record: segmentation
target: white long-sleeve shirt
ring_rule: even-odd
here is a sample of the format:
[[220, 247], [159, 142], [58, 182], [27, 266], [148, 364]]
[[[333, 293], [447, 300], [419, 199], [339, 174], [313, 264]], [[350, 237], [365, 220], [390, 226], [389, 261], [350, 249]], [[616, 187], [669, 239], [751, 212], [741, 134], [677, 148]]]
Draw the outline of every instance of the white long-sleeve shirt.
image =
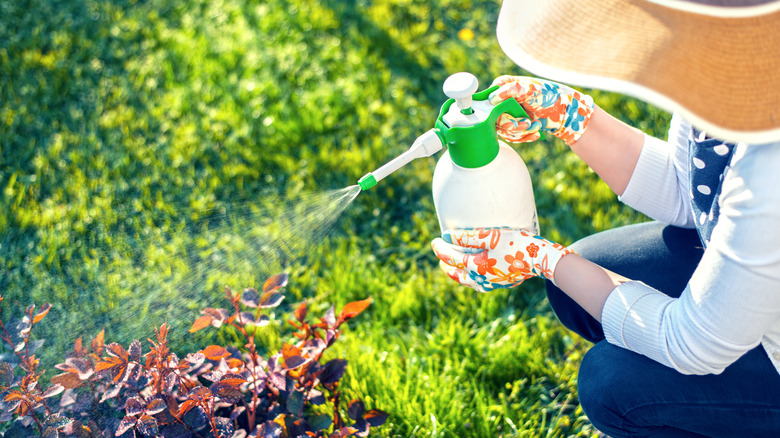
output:
[[[749, 350], [761, 344], [780, 374], [780, 142], [761, 145], [737, 144], [730, 166], [725, 173], [719, 198], [720, 214], [702, 259], [679, 299], [674, 299], [640, 282], [634, 281], [620, 285], [611, 292], [603, 307], [602, 322], [606, 338], [609, 342], [644, 355], [686, 374], [718, 374]], [[688, 137], [691, 126], [674, 115], [667, 143], [647, 135], [637, 164], [627, 187], [619, 200], [661, 222], [688, 228], [696, 226], [691, 207], [688, 171]]]

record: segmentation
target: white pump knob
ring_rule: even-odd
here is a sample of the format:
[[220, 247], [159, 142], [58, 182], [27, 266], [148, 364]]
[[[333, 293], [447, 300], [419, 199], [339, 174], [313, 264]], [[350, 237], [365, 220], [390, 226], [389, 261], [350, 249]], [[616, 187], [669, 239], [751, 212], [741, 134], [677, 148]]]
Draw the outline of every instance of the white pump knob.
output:
[[469, 110], [472, 105], [472, 95], [477, 92], [478, 86], [478, 79], [472, 74], [468, 72], [459, 72], [448, 77], [443, 84], [443, 92], [450, 98], [455, 99], [457, 105], [461, 112]]

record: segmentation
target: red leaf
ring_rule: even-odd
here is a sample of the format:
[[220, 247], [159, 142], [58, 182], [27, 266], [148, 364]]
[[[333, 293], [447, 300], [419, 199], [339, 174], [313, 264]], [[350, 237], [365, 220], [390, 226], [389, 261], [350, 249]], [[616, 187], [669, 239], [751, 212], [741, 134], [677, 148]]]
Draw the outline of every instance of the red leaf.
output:
[[246, 312], [236, 313], [230, 318], [234, 319], [238, 319], [238, 324], [243, 325], [252, 325], [255, 321], [255, 316], [250, 312], [244, 311]]
[[234, 295], [231, 289], [227, 286], [225, 286], [225, 296], [230, 302], [234, 304], [238, 302], [240, 299], [238, 292]]
[[115, 358], [108, 357], [106, 361], [102, 361], [97, 363], [95, 367], [95, 372], [98, 372], [110, 369], [118, 365], [122, 364], [121, 360], [118, 360]]
[[92, 362], [83, 359], [75, 358], [68, 358], [65, 363], [63, 367], [59, 368], [77, 374], [80, 380], [87, 380], [94, 372]]
[[242, 398], [243, 394], [237, 387], [233, 387], [228, 385], [223, 385], [221, 381], [220, 383], [214, 386], [216, 395], [223, 401], [232, 404], [238, 403], [238, 401]]
[[245, 366], [244, 362], [240, 359], [234, 358], [227, 358], [226, 361], [229, 368], [241, 368]]
[[9, 392], [4, 399], [6, 402], [19, 400], [22, 399], [22, 395], [20, 391], [15, 390], [10, 392]]
[[191, 333], [196, 332], [211, 325], [213, 318], [209, 315], [202, 315], [195, 321], [189, 331]]
[[303, 322], [305, 319], [308, 311], [306, 302], [302, 302], [295, 311], [294, 315], [299, 322]]
[[201, 313], [212, 317], [212, 324], [216, 327], [220, 327], [225, 321], [229, 317], [229, 313], [225, 309], [219, 308], [205, 308]]
[[130, 360], [136, 362], [140, 362], [141, 359], [142, 349], [141, 343], [137, 340], [133, 340], [129, 346], [128, 349]]
[[121, 384], [118, 384], [105, 390], [100, 400], [100, 403], [104, 403], [105, 401], [113, 399], [117, 397], [118, 397], [120, 392], [123, 388]]
[[281, 303], [284, 298], [282, 294], [274, 291], [270, 291], [263, 294], [259, 307], [262, 308], [272, 308], [277, 307]]
[[48, 303], [44, 303], [41, 307], [42, 308], [38, 312], [33, 319], [33, 324], [37, 324], [39, 321], [43, 319], [49, 311], [51, 307], [52, 306]]
[[266, 280], [264, 284], [262, 289], [264, 293], [275, 290], [282, 287], [286, 286], [288, 281], [289, 276], [286, 272], [281, 274], [274, 275]]
[[138, 420], [136, 424], [137, 429], [142, 435], [147, 436], [154, 436], [158, 435], [159, 428], [158, 423], [156, 419], [150, 415], [142, 415]]
[[165, 396], [159, 394], [154, 396], [155, 398], [152, 399], [146, 407], [146, 413], [149, 415], [156, 415], [165, 410], [169, 408], [168, 401], [173, 401], [172, 397], [166, 401]]
[[83, 346], [83, 342], [81, 337], [79, 337], [74, 344], [74, 352], [81, 355], [86, 354], [86, 350]]
[[284, 364], [287, 369], [294, 369], [299, 367], [309, 361], [302, 356], [296, 355], [284, 358]]
[[233, 387], [237, 387], [242, 384], [246, 382], [247, 380], [239, 375], [231, 373], [228, 373], [222, 377], [219, 381], [219, 383]]
[[106, 346], [106, 352], [111, 356], [122, 359], [125, 363], [129, 358], [129, 354], [120, 344], [116, 343], [112, 343]]
[[343, 308], [339, 317], [339, 321], [343, 322], [353, 318], [364, 311], [368, 307], [372, 301], [370, 297], [369, 298], [359, 301], [352, 302], [348, 304]]
[[325, 364], [323, 368], [318, 373], [319, 380], [324, 384], [332, 384], [338, 382], [344, 374], [348, 363], [347, 360], [341, 359], [333, 359]]
[[198, 386], [193, 388], [188, 395], [189, 398], [195, 400], [207, 400], [214, 396], [213, 395], [210, 389], [203, 386]]
[[158, 395], [148, 403], [146, 407], [146, 413], [149, 415], [155, 415], [164, 411], [168, 408], [168, 404], [162, 395]]
[[123, 434], [132, 428], [136, 424], [136, 420], [134, 417], [126, 416], [122, 420], [117, 428], [116, 433], [115, 431], [115, 436], [119, 436]]
[[282, 354], [284, 359], [288, 359], [286, 358], [296, 355], [300, 355], [302, 354], [300, 348], [297, 347], [293, 345], [287, 343], [283, 343]]
[[230, 356], [230, 353], [224, 348], [218, 345], [211, 345], [200, 351], [207, 359], [216, 361], [226, 357]]
[[127, 369], [126, 363], [124, 363], [114, 369], [113, 374], [113, 381], [118, 382], [120, 382], [125, 376]]
[[350, 436], [359, 430], [355, 428], [350, 426], [347, 426], [342, 428], [330, 435], [330, 438], [345, 438]]
[[125, 411], [127, 416], [135, 416], [140, 414], [144, 412], [144, 407], [142, 403], [142, 399], [139, 397], [131, 397], [126, 400], [124, 406]]
[[246, 307], [254, 308], [258, 307], [260, 300], [258, 292], [253, 288], [248, 288], [244, 290], [242, 296], [241, 301]]
[[11, 386], [14, 380], [14, 372], [13, 368], [10, 363], [4, 361], [0, 363], [0, 386], [4, 386], [7, 387]]
[[83, 383], [76, 374], [67, 372], [52, 377], [49, 382], [52, 384], [57, 384], [67, 389], [74, 389], [80, 387]]
[[23, 417], [28, 415], [28, 413], [32, 410], [31, 405], [30, 403], [27, 403], [20, 400], [14, 403], [11, 403], [11, 405], [16, 404], [16, 407], [8, 410], [14, 411], [19, 417]]
[[349, 403], [347, 412], [349, 416], [352, 420], [357, 420], [364, 417], [365, 409], [365, 405], [363, 401], [359, 400], [353, 400]]
[[168, 328], [167, 322], [164, 322], [159, 328], [159, 330], [155, 330], [158, 342], [161, 344], [165, 343], [166, 341], [167, 336], [169, 327]]
[[193, 400], [186, 400], [179, 406], [177, 414], [177, 417], [181, 418], [181, 417], [194, 407], [196, 406], [196, 402]]
[[98, 355], [102, 355], [104, 347], [105, 328], [91, 341], [91, 346], [92, 352]]
[[372, 427], [376, 427], [380, 426], [385, 423], [389, 416], [389, 413], [376, 409], [372, 409], [366, 413], [363, 417], [370, 425]]
[[321, 321], [329, 327], [333, 327], [336, 323], [335, 314], [335, 309], [333, 305], [331, 305], [331, 306], [321, 320]]

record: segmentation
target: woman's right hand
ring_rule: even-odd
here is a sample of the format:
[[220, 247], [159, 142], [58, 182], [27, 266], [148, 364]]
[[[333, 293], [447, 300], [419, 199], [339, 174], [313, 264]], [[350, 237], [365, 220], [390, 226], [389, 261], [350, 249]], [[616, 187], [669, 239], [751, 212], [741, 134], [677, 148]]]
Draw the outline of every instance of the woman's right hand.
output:
[[593, 98], [564, 85], [546, 80], [529, 77], [504, 75], [495, 79], [491, 86], [499, 85], [501, 87], [490, 94], [490, 101], [493, 105], [510, 98], [515, 98], [528, 114], [530, 118], [516, 118], [504, 113], [497, 121], [497, 132], [505, 141], [513, 143], [534, 141], [540, 138], [539, 131], [551, 134], [561, 139], [570, 146], [579, 139], [589, 124], [594, 108]]
[[432, 247], [436, 255], [440, 260], [440, 267], [451, 278], [459, 283], [481, 292], [486, 292], [499, 288], [512, 288], [530, 278], [541, 277], [554, 281], [555, 268], [561, 258], [574, 252], [561, 245], [535, 235], [527, 230], [518, 228], [500, 228], [485, 228], [450, 230], [444, 232], [442, 237], [433, 240]]

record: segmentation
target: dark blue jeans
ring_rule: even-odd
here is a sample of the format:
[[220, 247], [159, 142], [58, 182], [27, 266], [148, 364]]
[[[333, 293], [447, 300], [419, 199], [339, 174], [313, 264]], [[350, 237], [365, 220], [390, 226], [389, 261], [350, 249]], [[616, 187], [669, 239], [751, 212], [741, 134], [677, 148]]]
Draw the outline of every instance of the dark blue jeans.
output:
[[[780, 437], [780, 376], [761, 346], [750, 351], [720, 374], [700, 376], [685, 375], [634, 352], [612, 345], [605, 341], [601, 325], [565, 294], [548, 281], [547, 292], [553, 310], [564, 325], [595, 344], [584, 357], [579, 373], [578, 392], [581, 405], [593, 425], [601, 431], [613, 437]], [[581, 256], [626, 277], [641, 281], [671, 296], [680, 296], [703, 253], [697, 231], [648, 222], [607, 231], [586, 238], [570, 246]]]

